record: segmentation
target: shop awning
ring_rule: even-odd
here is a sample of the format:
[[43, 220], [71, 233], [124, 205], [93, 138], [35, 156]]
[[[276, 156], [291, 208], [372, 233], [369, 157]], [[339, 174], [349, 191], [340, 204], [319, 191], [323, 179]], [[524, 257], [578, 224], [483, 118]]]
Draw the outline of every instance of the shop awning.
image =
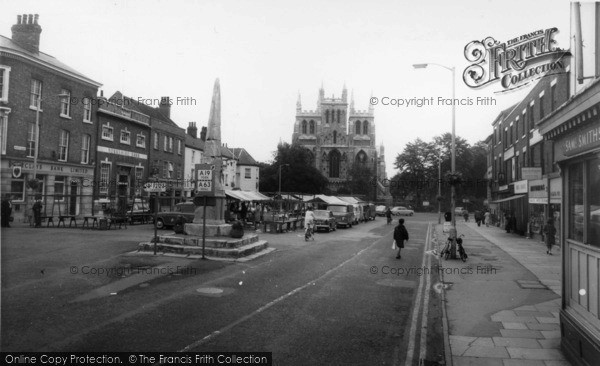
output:
[[238, 200], [245, 201], [267, 201], [272, 199], [264, 195], [259, 192], [250, 191], [234, 190], [225, 190], [225, 194], [230, 197]]
[[344, 205], [348, 205], [348, 203], [339, 199], [339, 198], [333, 196], [321, 195], [316, 195], [314, 199], [309, 200], [308, 202], [323, 202], [327, 204]]
[[516, 195], [502, 199], [493, 201], [490, 203], [500, 203], [509, 201], [521, 198], [522, 198], [526, 195]]

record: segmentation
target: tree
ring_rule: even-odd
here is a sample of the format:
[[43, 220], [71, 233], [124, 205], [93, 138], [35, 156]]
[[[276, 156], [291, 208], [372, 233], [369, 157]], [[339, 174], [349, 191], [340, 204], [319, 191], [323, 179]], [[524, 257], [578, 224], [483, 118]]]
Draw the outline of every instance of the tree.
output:
[[281, 165], [281, 190], [285, 192], [296, 192], [317, 194], [322, 193], [326, 190], [327, 180], [313, 165], [313, 156], [311, 151], [304, 147], [298, 144], [280, 143], [274, 153], [274, 160], [270, 165], [262, 164], [259, 167], [260, 174], [259, 187], [260, 191], [267, 192], [278, 192], [279, 188], [279, 170]]
[[[348, 172], [349, 180], [345, 191], [349, 192], [346, 194], [358, 195], [362, 195], [366, 197], [372, 197], [374, 193], [375, 187], [373, 187], [374, 176], [373, 171], [369, 166], [364, 164], [354, 163]], [[339, 194], [343, 193], [339, 190], [337, 190]]]

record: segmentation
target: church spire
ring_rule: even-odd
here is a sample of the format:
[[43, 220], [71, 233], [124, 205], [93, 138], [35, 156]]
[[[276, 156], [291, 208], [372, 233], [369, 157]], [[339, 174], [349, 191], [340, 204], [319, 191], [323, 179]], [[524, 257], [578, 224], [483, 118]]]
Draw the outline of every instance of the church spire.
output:
[[345, 104], [347, 101], [347, 92], [346, 83], [344, 82], [342, 93], [342, 100]]
[[301, 96], [300, 91], [298, 91], [298, 95], [297, 102], [296, 106], [297, 112], [301, 112], [302, 108], [301, 100]]
[[[369, 102], [369, 107], [368, 109], [369, 113], [373, 113], [374, 109], [373, 106], [374, 105]], [[373, 93], [371, 90], [370, 100], [373, 100]]]
[[354, 114], [355, 110], [354, 103], [354, 96], [353, 91], [352, 89], [351, 94], [350, 109], [350, 113], [353, 114]]

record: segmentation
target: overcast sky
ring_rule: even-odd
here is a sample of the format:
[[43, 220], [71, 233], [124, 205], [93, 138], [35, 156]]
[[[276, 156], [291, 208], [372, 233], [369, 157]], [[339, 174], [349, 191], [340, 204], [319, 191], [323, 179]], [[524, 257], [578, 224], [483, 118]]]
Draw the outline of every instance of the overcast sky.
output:
[[[118, 90], [127, 96], [155, 99], [165, 96], [195, 99], [196, 105], [173, 104], [171, 118], [185, 129], [191, 120], [206, 126], [214, 80], [220, 77], [222, 100], [222, 140], [230, 146], [246, 148], [258, 161], [269, 161], [279, 141], [291, 142], [298, 91], [302, 96], [303, 109], [315, 109], [319, 87], [323, 84], [326, 96], [340, 96], [344, 84], [353, 92], [357, 109], [367, 109], [371, 94], [378, 98], [451, 98], [451, 72], [438, 67], [415, 70], [411, 64], [429, 62], [456, 67], [456, 98], [495, 97], [496, 105], [457, 106], [456, 133], [472, 143], [491, 135], [491, 123], [498, 113], [523, 97], [525, 91], [497, 94], [501, 87], [497, 84], [477, 90], [468, 88], [462, 80], [462, 72], [469, 64], [462, 53], [466, 44], [490, 36], [502, 42], [536, 30], [557, 27], [560, 33], [555, 37], [559, 47], [568, 48], [569, 2], [565, 0], [379, 1], [355, 0], [337, 1], [222, 1], [151, 0], [99, 1], [1, 1], [0, 34], [9, 37], [18, 14], [37, 13], [42, 30], [40, 49], [102, 84], [105, 96]], [[385, 144], [388, 175], [394, 175], [393, 160], [406, 143], [418, 137], [426, 141], [451, 129], [451, 106], [431, 106], [415, 107], [375, 106], [376, 142]]]

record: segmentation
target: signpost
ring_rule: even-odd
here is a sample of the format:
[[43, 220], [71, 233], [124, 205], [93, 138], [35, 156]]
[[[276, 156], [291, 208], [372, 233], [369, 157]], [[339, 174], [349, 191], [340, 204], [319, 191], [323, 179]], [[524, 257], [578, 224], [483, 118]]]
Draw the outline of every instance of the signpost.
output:
[[166, 192], [166, 183], [162, 182], [154, 181], [156, 182], [149, 182], [145, 183], [143, 187], [145, 192], [154, 193], [155, 202], [154, 203], [154, 255], [158, 254], [157, 253], [157, 240], [158, 242], [157, 233], [157, 223], [158, 201], [158, 193]]
[[195, 195], [203, 198], [203, 222], [202, 245], [202, 259], [206, 259], [205, 255], [206, 221], [206, 216], [207, 196], [214, 196], [215, 192], [215, 186], [214, 182], [215, 176], [215, 164], [196, 164], [196, 190]]

